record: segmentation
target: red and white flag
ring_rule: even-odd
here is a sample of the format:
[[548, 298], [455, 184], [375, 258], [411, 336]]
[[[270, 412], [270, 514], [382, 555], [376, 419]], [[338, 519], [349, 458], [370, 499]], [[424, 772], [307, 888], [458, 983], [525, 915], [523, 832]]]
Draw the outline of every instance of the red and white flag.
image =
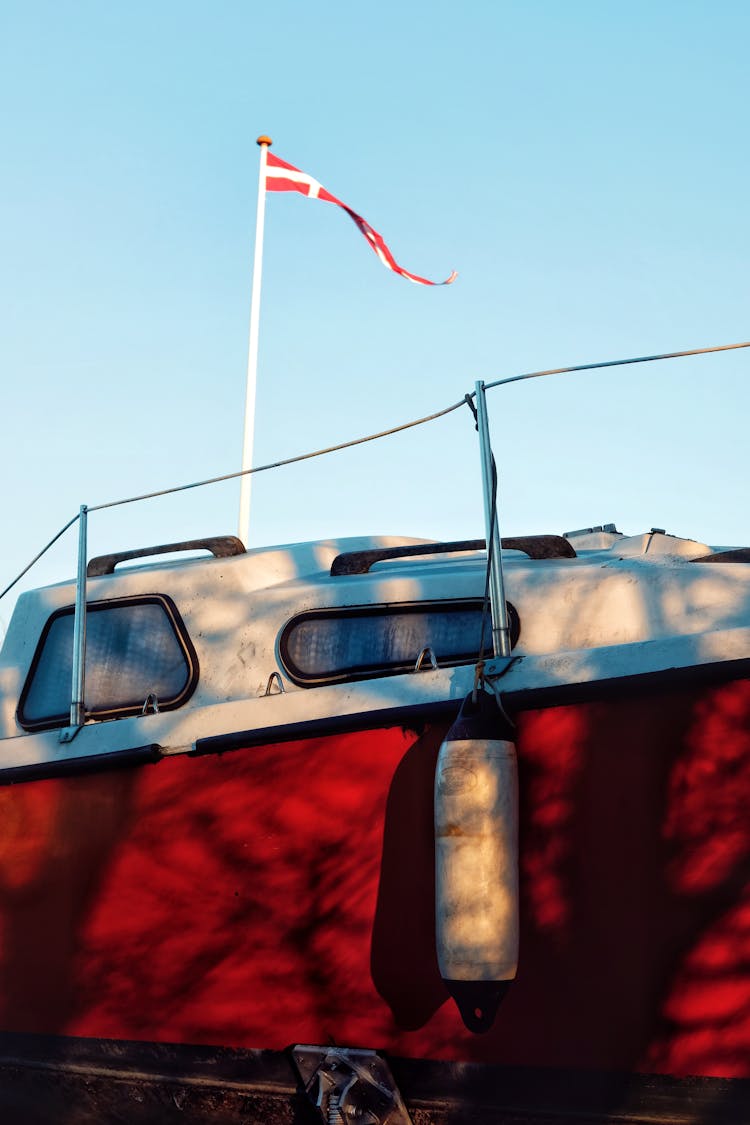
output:
[[409, 272], [398, 265], [381, 235], [372, 228], [362, 217], [325, 189], [317, 180], [284, 161], [268, 151], [266, 157], [266, 168], [265, 185], [266, 191], [296, 191], [308, 197], [333, 203], [342, 208], [355, 223], [381, 261], [385, 266], [401, 276], [417, 284], [426, 285], [446, 285], [452, 283], [458, 275], [454, 270], [444, 282], [434, 282]]

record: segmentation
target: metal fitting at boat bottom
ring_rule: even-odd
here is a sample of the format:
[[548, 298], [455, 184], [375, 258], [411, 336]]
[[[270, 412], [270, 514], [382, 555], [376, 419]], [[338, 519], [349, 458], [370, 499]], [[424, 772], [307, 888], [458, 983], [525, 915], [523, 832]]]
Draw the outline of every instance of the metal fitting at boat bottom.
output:
[[307, 1096], [319, 1112], [321, 1121], [329, 1125], [412, 1125], [410, 1117], [386, 1061], [373, 1050], [304, 1045], [296, 1045], [292, 1051], [292, 1058]]

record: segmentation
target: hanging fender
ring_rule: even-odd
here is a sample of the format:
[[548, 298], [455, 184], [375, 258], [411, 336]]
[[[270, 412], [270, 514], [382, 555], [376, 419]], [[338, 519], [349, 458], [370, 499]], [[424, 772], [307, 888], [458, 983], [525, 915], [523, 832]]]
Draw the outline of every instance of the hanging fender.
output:
[[510, 725], [489, 693], [480, 689], [475, 700], [469, 694], [441, 746], [436, 767], [435, 788], [436, 921], [437, 956], [441, 975], [469, 1031], [485, 1032], [492, 1026], [498, 1007], [517, 971], [519, 930], [518, 885], [518, 783], [517, 758]]

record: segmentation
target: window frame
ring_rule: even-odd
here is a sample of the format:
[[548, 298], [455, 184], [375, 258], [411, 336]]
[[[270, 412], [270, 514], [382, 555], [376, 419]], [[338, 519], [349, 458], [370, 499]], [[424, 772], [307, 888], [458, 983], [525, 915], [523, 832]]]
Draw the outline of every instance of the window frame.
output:
[[[418, 654], [412, 659], [387, 666], [375, 665], [364, 668], [349, 668], [327, 675], [310, 675], [299, 670], [289, 654], [289, 638], [294, 628], [301, 623], [321, 618], [332, 619], [396, 616], [417, 612], [431, 613], [442, 610], [449, 613], [474, 609], [480, 613], [484, 604], [481, 598], [435, 600], [348, 606], [334, 606], [311, 609], [295, 614], [284, 626], [278, 638], [278, 657], [285, 674], [297, 686], [307, 688], [359, 681], [398, 675], [413, 671]], [[514, 606], [506, 600], [511, 646], [515, 647], [520, 636], [520, 618]], [[439, 668], [467, 666], [474, 663], [478, 654], [474, 653], [464, 658], [456, 659], [439, 658]], [[486, 651], [490, 654], [492, 646], [491, 621], [488, 607], [486, 630]]]
[[[184, 687], [177, 695], [158, 701], [159, 711], [167, 711], [179, 708], [193, 695], [199, 679], [199, 664], [197, 654], [179, 611], [171, 598], [163, 594], [146, 594], [104, 599], [85, 603], [87, 615], [121, 607], [158, 604], [162, 607], [186, 663], [187, 677]], [[63, 616], [74, 617], [75, 604], [59, 608], [50, 614], [43, 627], [20, 694], [16, 711], [16, 720], [23, 730], [30, 732], [58, 729], [69, 724], [69, 716], [30, 720], [24, 717], [24, 707], [40, 663], [49, 634], [55, 622]], [[95, 710], [85, 709], [85, 719], [98, 722], [141, 714], [145, 700], [137, 703]]]

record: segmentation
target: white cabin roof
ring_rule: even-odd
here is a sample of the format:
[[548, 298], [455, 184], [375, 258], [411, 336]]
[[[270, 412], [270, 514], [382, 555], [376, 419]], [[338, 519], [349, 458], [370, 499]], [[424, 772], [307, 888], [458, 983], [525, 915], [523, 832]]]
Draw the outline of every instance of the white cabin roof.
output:
[[[428, 547], [431, 541], [382, 536], [349, 538], [260, 548], [223, 557], [188, 558], [172, 555], [115, 567], [114, 572], [87, 579], [88, 603], [161, 596], [173, 603], [197, 656], [198, 676], [189, 698], [173, 713], [121, 718], [116, 729], [145, 742], [147, 727], [154, 743], [189, 747], [199, 729], [208, 736], [216, 707], [223, 708], [221, 722], [266, 725], [272, 710], [278, 722], [300, 722], [327, 709], [410, 706], [416, 698], [461, 698], [473, 669], [448, 667], [418, 675], [357, 676], [353, 682], [312, 687], [291, 678], [279, 648], [282, 632], [296, 616], [320, 611], [355, 612], [357, 608], [449, 603], [479, 604], [485, 589], [486, 551], [453, 551], [435, 543], [436, 554], [376, 559], [364, 573], [331, 575], [333, 561], [343, 554]], [[513, 683], [543, 667], [548, 678], [561, 677], [562, 658], [578, 653], [576, 676], [585, 665], [591, 675], [607, 675], [608, 663], [594, 656], [619, 651], [626, 666], [638, 672], [639, 646], [670, 653], [669, 661], [694, 659], [697, 644], [708, 660], [721, 659], [717, 637], [731, 632], [736, 641], [750, 626], [750, 566], [745, 562], [699, 562], [714, 553], [709, 545], [652, 531], [629, 537], [610, 530], [584, 530], [566, 537], [576, 556], [533, 559], [516, 549], [503, 552], [506, 597], [520, 617], [520, 635], [513, 651]], [[0, 740], [57, 740], [57, 731], [28, 732], [20, 725], [16, 711], [43, 632], [52, 614], [75, 604], [75, 582], [67, 581], [25, 593], [19, 598], [0, 655]], [[272, 683], [284, 687], [284, 700], [270, 707], [269, 687]], [[112, 722], [87, 723], [79, 738], [93, 743], [89, 726], [113, 727]]]

